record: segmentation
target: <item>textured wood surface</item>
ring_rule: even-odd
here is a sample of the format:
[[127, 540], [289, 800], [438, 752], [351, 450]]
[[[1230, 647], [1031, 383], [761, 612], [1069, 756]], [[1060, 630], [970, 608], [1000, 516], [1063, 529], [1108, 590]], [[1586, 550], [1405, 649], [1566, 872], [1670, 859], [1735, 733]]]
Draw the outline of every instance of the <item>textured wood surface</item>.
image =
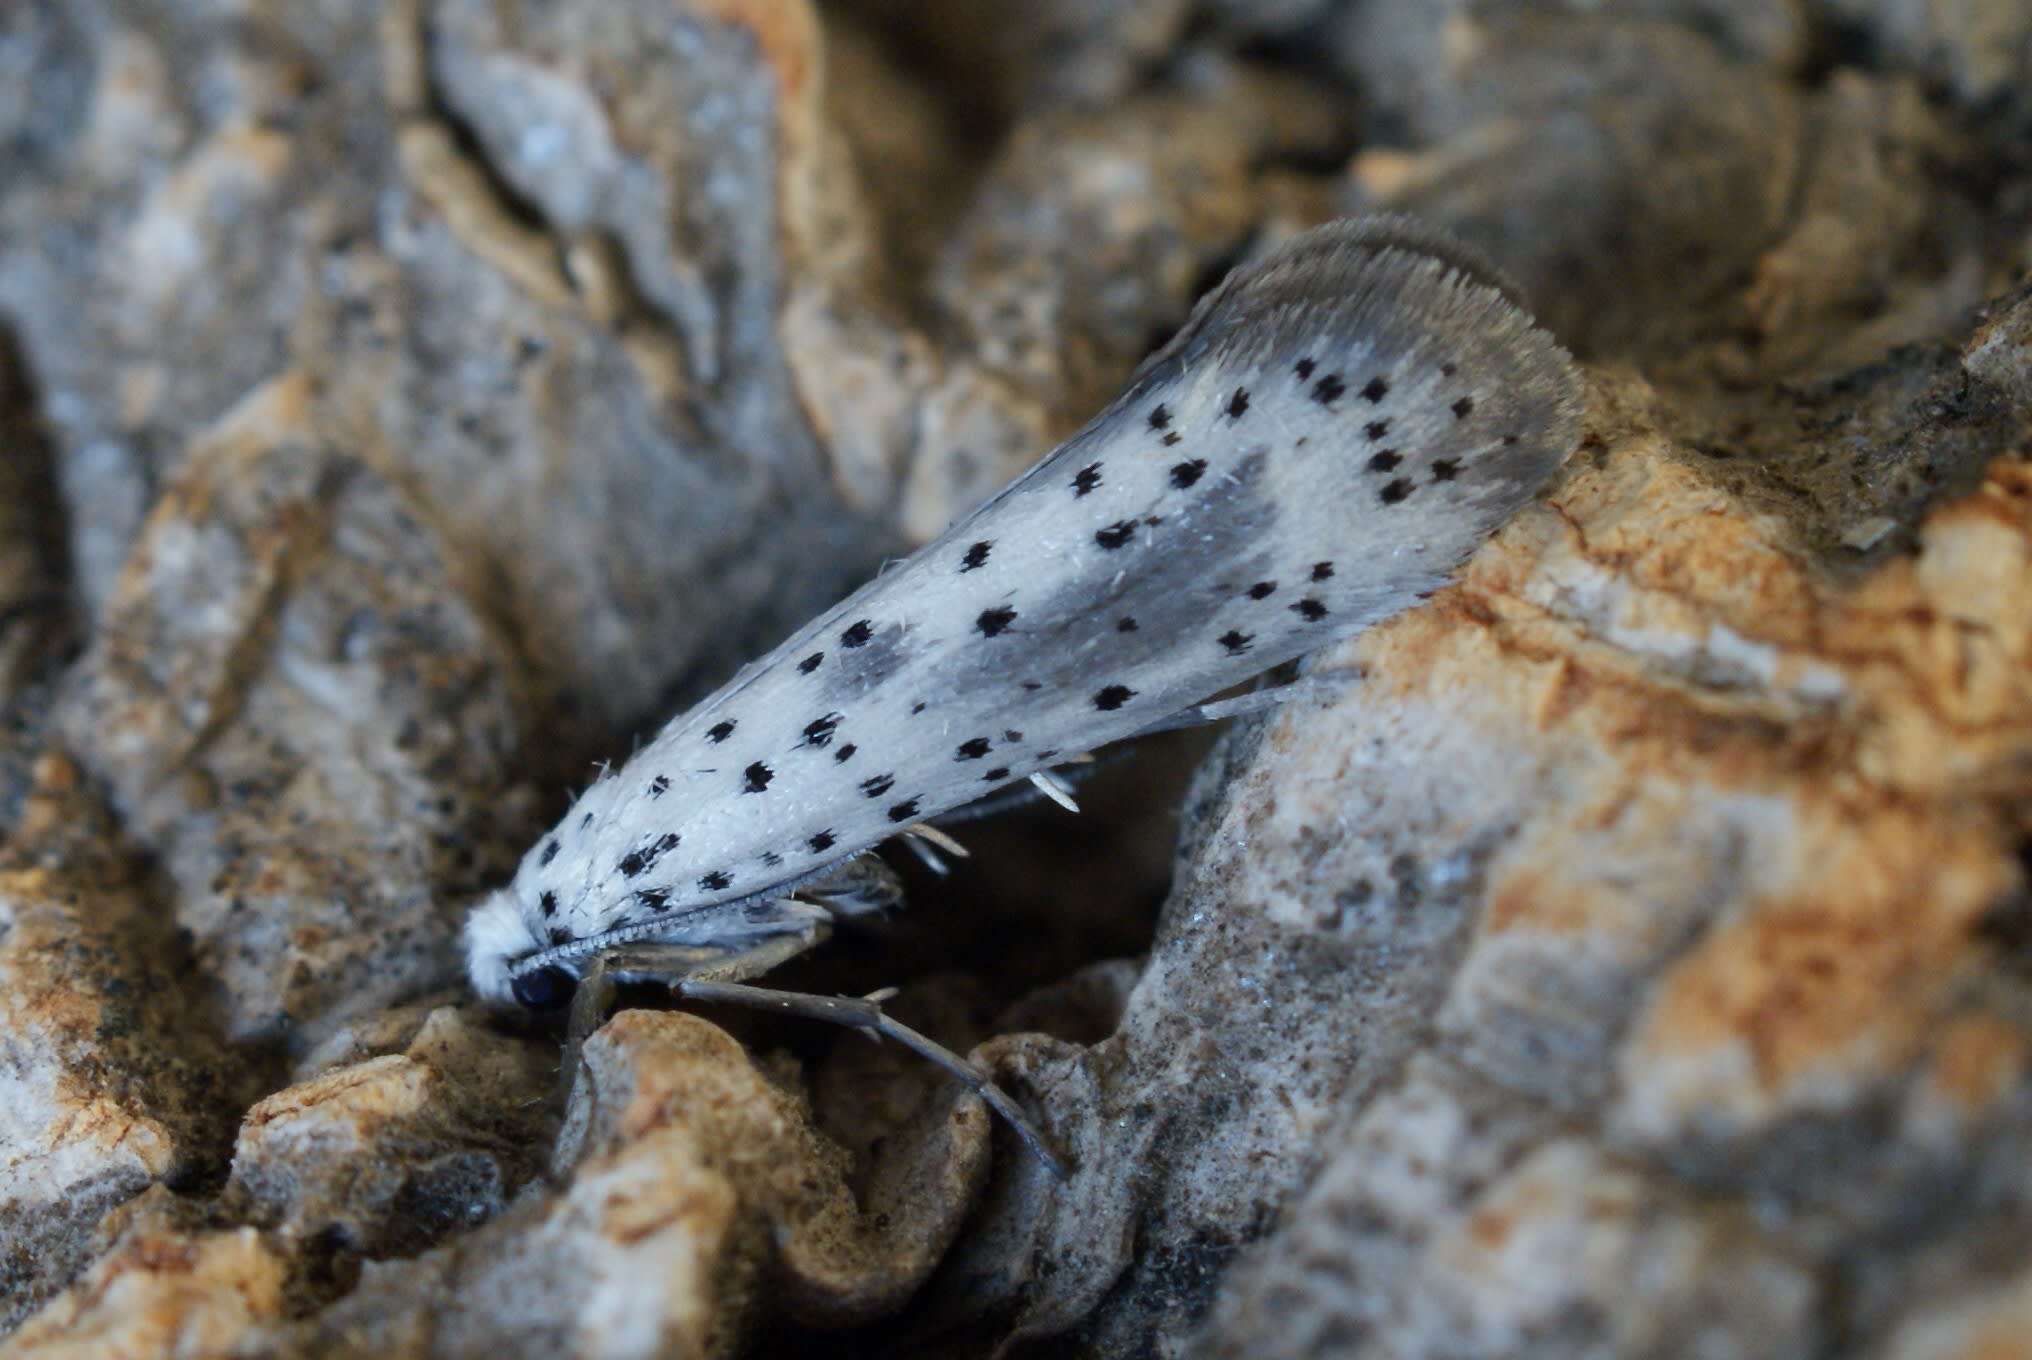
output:
[[[0, 1308], [5, 1355], [593, 1356], [1041, 1352], [1099, 1356], [2018, 1356], [2032, 1338], [2032, 302], [2026, 293], [2032, 16], [2015, 3], [1427, 0], [582, 0], [106, 5], [54, 0], [0, 13]], [[1359, 678], [1221, 736], [1102, 772], [1076, 821], [1053, 809], [964, 830], [971, 864], [789, 982], [862, 991], [899, 983], [898, 1013], [988, 1064], [1080, 1166], [1059, 1185], [922, 1064], [849, 1038], [631, 1009], [604, 1028], [561, 1105], [558, 1038], [488, 1017], [458, 976], [459, 923], [591, 768], [1021, 469], [1092, 411], [1234, 260], [1312, 221], [1378, 207], [1423, 214], [1493, 254], [1588, 368], [1587, 438], [1554, 486], [1429, 603], [1323, 660]]]

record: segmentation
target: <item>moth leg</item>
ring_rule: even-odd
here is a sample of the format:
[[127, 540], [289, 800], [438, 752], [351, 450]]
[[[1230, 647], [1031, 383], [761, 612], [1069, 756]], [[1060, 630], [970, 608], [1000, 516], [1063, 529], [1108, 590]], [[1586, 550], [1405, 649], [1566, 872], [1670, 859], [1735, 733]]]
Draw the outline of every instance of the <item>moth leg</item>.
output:
[[672, 986], [678, 978], [694, 977], [718, 980], [742, 979], [762, 975], [822, 943], [831, 934], [828, 921], [792, 910], [801, 904], [785, 903], [786, 915], [797, 927], [762, 939], [746, 949], [731, 950], [644, 942], [620, 946], [593, 956], [586, 964], [570, 1005], [564, 1069], [568, 1086], [577, 1076], [582, 1043], [612, 1015], [621, 985], [647, 983]]
[[616, 983], [608, 976], [605, 956], [596, 956], [589, 960], [580, 977], [570, 1005], [567, 1033], [567, 1072], [576, 1072], [579, 1052], [584, 1040], [606, 1020], [618, 989]]
[[836, 915], [857, 915], [889, 909], [900, 904], [904, 896], [903, 884], [896, 873], [878, 856], [869, 851], [850, 858], [823, 878], [801, 884], [794, 890], [797, 901], [813, 903]]
[[1062, 764], [939, 815], [932, 823], [939, 827], [950, 826], [1047, 800], [1075, 813], [1079, 810], [1070, 793], [1077, 783], [1124, 754], [1125, 743], [1164, 732], [1201, 727], [1268, 710], [1296, 700], [1335, 693], [1342, 684], [1361, 678], [1359, 667], [1338, 667], [1312, 671], [1289, 682], [1183, 709], [1121, 739], [1121, 744]]
[[787, 900], [773, 904], [784, 910], [790, 928], [768, 936], [742, 948], [699, 948], [642, 942], [618, 946], [605, 952], [600, 959], [608, 976], [619, 983], [671, 984], [673, 979], [685, 977], [736, 981], [763, 975], [823, 943], [832, 934], [829, 919], [811, 913], [811, 906]]
[[[1047, 801], [1068, 808], [1071, 789], [1087, 777], [1113, 762], [1125, 753], [1116, 749], [1096, 754], [1088, 754], [1065, 761], [1042, 773], [1058, 786], [1058, 794], [1048, 793], [1034, 782], [1036, 777], [1014, 783], [966, 804], [938, 815], [931, 824], [943, 828]], [[1077, 805], [1070, 805], [1069, 810], [1077, 812]]]
[[583, 1064], [582, 1052], [584, 1043], [611, 1014], [619, 987], [607, 971], [605, 956], [594, 956], [585, 966], [571, 1001], [565, 1046], [561, 1068], [563, 1078], [561, 1093], [563, 1109], [569, 1110]]
[[1335, 693], [1344, 684], [1361, 676], [1360, 669], [1348, 667], [1310, 672], [1290, 682], [1183, 709], [1136, 732], [1131, 739], [1163, 732], [1208, 725], [1273, 709], [1296, 700]]
[[[883, 1012], [878, 998], [825, 997], [746, 985], [741, 979], [762, 975], [823, 941], [831, 931], [826, 919], [813, 917], [802, 922], [802, 929], [767, 938], [748, 949], [733, 951], [643, 943], [620, 946], [590, 959], [573, 1002], [567, 1072], [576, 1077], [581, 1042], [606, 1018], [621, 983], [663, 984], [678, 1000], [734, 1005], [859, 1029], [890, 1039], [933, 1063], [978, 1096], [1016, 1132], [1030, 1150], [1061, 1180], [1069, 1172], [1017, 1104], [971, 1062]], [[802, 904], [782, 902], [787, 913]]]
[[980, 1098], [1016, 1132], [1034, 1156], [1062, 1181], [1070, 1171], [1013, 1099], [969, 1061], [884, 1012], [877, 997], [861, 998], [833, 997], [783, 991], [697, 977], [671, 978], [671, 991], [682, 999], [698, 1002], [737, 1005], [793, 1017], [861, 1029], [896, 1042], [934, 1064]]

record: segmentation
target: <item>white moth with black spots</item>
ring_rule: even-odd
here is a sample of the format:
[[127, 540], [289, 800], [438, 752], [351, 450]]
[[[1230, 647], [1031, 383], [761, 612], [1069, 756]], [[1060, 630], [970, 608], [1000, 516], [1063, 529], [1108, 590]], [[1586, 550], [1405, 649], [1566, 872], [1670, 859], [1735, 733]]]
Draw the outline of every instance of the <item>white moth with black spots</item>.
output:
[[555, 1005], [602, 959], [660, 977], [748, 977], [817, 942], [831, 918], [893, 901], [893, 879], [868, 852], [884, 840], [1098, 747], [1150, 729], [1275, 665], [1358, 631], [1422, 598], [1546, 482], [1577, 442], [1582, 385], [1568, 358], [1491, 266], [1455, 241], [1401, 218], [1341, 221], [1301, 234], [1222, 282], [1104, 412], [999, 494], [673, 721], [621, 768], [600, 778], [522, 861], [512, 883], [476, 908], [467, 931], [471, 979], [486, 999]]

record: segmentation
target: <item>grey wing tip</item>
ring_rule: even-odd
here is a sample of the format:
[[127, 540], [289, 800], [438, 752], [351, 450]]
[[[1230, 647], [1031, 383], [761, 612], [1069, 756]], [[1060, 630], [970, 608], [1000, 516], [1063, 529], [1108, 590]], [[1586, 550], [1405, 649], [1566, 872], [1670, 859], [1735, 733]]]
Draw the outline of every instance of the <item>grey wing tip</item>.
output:
[[1233, 272], [1204, 298], [1176, 337], [1140, 369], [1137, 382], [1157, 380], [1160, 371], [1208, 354], [1231, 359], [1305, 350], [1327, 343], [1361, 344], [1369, 353], [1402, 353], [1445, 344], [1482, 384], [1509, 391], [1537, 459], [1520, 450], [1513, 462], [1562, 461], [1578, 441], [1584, 384], [1570, 356], [1530, 313], [1517, 286], [1485, 256], [1442, 229], [1401, 214], [1336, 219], [1298, 234]]
[[1386, 213], [1334, 219], [1292, 237], [1263, 259], [1262, 267], [1287, 266], [1295, 269], [1318, 268], [1332, 257], [1341, 257], [1328, 266], [1328, 271], [1366, 263], [1371, 256], [1389, 251], [1430, 258], [1467, 279], [1495, 291], [1519, 309], [1530, 310], [1522, 288], [1488, 256], [1444, 228], [1406, 214]]
[[1301, 344], [1321, 330], [1363, 339], [1376, 351], [1412, 352], [1442, 346], [1479, 385], [1501, 390], [1520, 444], [1505, 460], [1524, 480], [1536, 482], [1556, 468], [1578, 444], [1584, 410], [1584, 382], [1570, 355], [1529, 311], [1516, 284], [1487, 258], [1442, 229], [1399, 214], [1331, 221], [1296, 237], [1262, 260], [1254, 277], [1241, 279], [1236, 309], [1267, 323], [1273, 349]]
[[1483, 254], [1440, 228], [1401, 214], [1335, 219], [1293, 237], [1257, 261], [1233, 274], [1209, 297], [1205, 312], [1268, 323], [1271, 331], [1335, 325], [1333, 317], [1387, 329], [1422, 326], [1436, 333], [1474, 331], [1509, 350], [1520, 382], [1551, 381], [1565, 389], [1567, 399], [1577, 401], [1580, 384], [1569, 355], [1535, 319], [1516, 284]]
[[[1429, 303], [1440, 293], [1467, 294], [1477, 305], [1465, 310], [1490, 319], [1505, 311], [1522, 319], [1521, 331], [1537, 331], [1548, 345], [1554, 343], [1536, 325], [1517, 285], [1485, 255], [1438, 227], [1401, 214], [1334, 219], [1293, 236], [1258, 258], [1239, 267], [1205, 295], [1168, 345], [1145, 361], [1136, 378], [1141, 379], [1166, 363], [1218, 342], [1241, 326], [1266, 323], [1273, 330], [1317, 324], [1321, 308], [1360, 304], [1380, 289], [1406, 294], [1414, 305]], [[1461, 309], [1426, 306], [1436, 317], [1441, 310], [1459, 314]]]

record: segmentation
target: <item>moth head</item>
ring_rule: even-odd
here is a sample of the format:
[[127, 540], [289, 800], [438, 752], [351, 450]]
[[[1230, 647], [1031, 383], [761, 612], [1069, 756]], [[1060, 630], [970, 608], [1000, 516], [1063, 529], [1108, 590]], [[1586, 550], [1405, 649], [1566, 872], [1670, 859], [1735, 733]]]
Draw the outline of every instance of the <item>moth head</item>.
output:
[[554, 966], [532, 969], [516, 967], [544, 947], [527, 922], [523, 906], [512, 886], [489, 895], [470, 915], [465, 931], [468, 971], [476, 991], [487, 1004], [540, 1010], [553, 1009], [569, 1001], [577, 978], [563, 968]]

